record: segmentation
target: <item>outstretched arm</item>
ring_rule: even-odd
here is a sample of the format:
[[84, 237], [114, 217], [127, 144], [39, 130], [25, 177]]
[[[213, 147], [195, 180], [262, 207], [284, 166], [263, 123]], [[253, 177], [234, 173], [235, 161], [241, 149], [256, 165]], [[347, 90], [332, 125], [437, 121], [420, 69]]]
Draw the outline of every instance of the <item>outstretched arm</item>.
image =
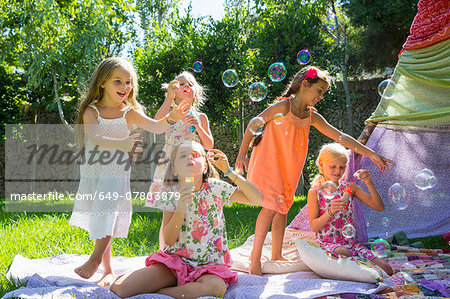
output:
[[239, 188], [234, 192], [230, 198], [231, 201], [246, 204], [250, 204], [257, 205], [261, 203], [263, 199], [262, 193], [252, 184], [236, 172], [231, 170], [226, 156], [222, 151], [215, 149], [209, 152], [213, 152], [211, 163], [224, 173], [229, 173], [228, 176]]
[[358, 153], [367, 157], [373, 161], [380, 169], [380, 171], [388, 171], [389, 167], [387, 163], [391, 163], [395, 166], [397, 165], [391, 160], [379, 155], [369, 148], [359, 142], [352, 137], [346, 134], [341, 132], [330, 124], [317, 112], [312, 112], [312, 125], [316, 128], [323, 134], [336, 141], [340, 143], [346, 147]]

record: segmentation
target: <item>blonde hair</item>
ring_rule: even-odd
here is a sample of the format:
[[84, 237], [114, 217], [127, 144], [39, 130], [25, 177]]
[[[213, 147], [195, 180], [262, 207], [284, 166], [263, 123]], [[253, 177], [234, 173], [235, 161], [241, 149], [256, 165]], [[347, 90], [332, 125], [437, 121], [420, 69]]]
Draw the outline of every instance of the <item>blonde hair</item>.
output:
[[[191, 86], [192, 84], [192, 89], [194, 92], [194, 100], [192, 104], [193, 109], [194, 109], [199, 112], [200, 107], [203, 106], [204, 102], [208, 99], [207, 98], [204, 92], [205, 88], [200, 85], [196, 79], [193, 74], [187, 71], [183, 71], [183, 72], [175, 77], [174, 80], [176, 80], [182, 77], [186, 78], [186, 79]], [[169, 85], [167, 82], [162, 85], [162, 89], [167, 89]]]
[[195, 141], [191, 140], [187, 140], [182, 142], [175, 147], [171, 154], [170, 160], [167, 169], [164, 183], [169, 187], [177, 183], [178, 183], [178, 177], [173, 174], [173, 169], [176, 155], [180, 147], [184, 144], [191, 144], [191, 148], [198, 145], [201, 150], [201, 153], [206, 161], [207, 167], [207, 171], [203, 175], [203, 183], [205, 182], [210, 178], [219, 178], [219, 174], [215, 168], [206, 157], [206, 152], [203, 146], [199, 143]]
[[319, 174], [314, 177], [312, 184], [314, 186], [321, 188], [321, 187], [325, 181], [325, 177], [323, 175], [323, 167], [320, 166], [320, 164], [325, 164], [330, 163], [335, 160], [339, 158], [345, 157], [348, 163], [349, 157], [349, 151], [345, 147], [338, 143], [329, 143], [322, 146], [317, 157], [316, 164], [319, 170]]
[[121, 67], [130, 72], [132, 77], [131, 84], [132, 88], [128, 96], [123, 102], [136, 110], [144, 111], [143, 107], [136, 101], [138, 89], [137, 76], [133, 66], [129, 61], [120, 57], [110, 57], [103, 60], [99, 63], [91, 76], [87, 89], [85, 90], [78, 107], [78, 116], [76, 122], [77, 126], [76, 143], [80, 148], [84, 145], [84, 130], [81, 125], [83, 124], [83, 116], [88, 106], [93, 103], [100, 101], [104, 94], [104, 89], [100, 86], [111, 77], [113, 72], [116, 68]]
[[[300, 89], [302, 81], [305, 80], [310, 84], [314, 84], [321, 80], [325, 82], [329, 85], [331, 84], [331, 78], [329, 72], [322, 70], [315, 66], [307, 66], [298, 71], [291, 80], [287, 87], [283, 93], [280, 98], [275, 99], [275, 101], [271, 104], [274, 104], [279, 101], [284, 99], [289, 98], [297, 92]], [[317, 75], [313, 78], [310, 77], [306, 78], [307, 72], [313, 68], [317, 70]]]

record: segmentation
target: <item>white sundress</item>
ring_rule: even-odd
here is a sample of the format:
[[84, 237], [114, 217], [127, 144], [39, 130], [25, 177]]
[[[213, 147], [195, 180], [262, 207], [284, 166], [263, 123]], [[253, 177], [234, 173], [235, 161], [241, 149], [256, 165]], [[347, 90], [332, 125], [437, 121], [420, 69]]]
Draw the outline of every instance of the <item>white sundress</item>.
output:
[[[83, 162], [80, 166], [80, 181], [75, 200], [73, 211], [68, 224], [77, 226], [88, 231], [90, 236], [90, 240], [100, 239], [108, 236], [126, 238], [131, 220], [132, 207], [130, 198], [130, 167], [126, 168], [128, 158], [128, 154], [118, 150], [107, 150], [99, 148], [95, 154], [91, 154], [95, 148], [86, 136], [85, 141], [85, 158]], [[93, 105], [88, 105], [97, 111], [97, 119], [102, 134], [107, 137], [124, 139], [129, 136], [130, 131], [127, 126], [126, 115], [131, 108], [130, 106], [125, 110], [123, 116], [119, 118], [109, 119], [102, 118], [97, 108]], [[101, 153], [109, 159], [99, 160]], [[104, 163], [95, 162], [100, 160]], [[109, 152], [109, 157], [105, 152]]]

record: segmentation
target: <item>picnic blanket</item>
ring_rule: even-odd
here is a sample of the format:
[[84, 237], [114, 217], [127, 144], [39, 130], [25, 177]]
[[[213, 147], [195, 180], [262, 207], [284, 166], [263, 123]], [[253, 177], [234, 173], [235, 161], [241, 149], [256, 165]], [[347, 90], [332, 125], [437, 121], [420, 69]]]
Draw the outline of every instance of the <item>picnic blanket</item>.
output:
[[[358, 294], [358, 298], [398, 298], [396, 297], [388, 297], [390, 293], [400, 292], [401, 288], [405, 286], [410, 290], [410, 286], [416, 286], [421, 289], [421, 280], [425, 279], [429, 281], [445, 281], [449, 276], [449, 255], [433, 251], [428, 252], [422, 251], [410, 252], [402, 248], [392, 253], [393, 257], [387, 259], [394, 268], [402, 271], [378, 284], [363, 283], [325, 279], [310, 271], [303, 271], [281, 274], [266, 274], [260, 277], [238, 271], [238, 283], [230, 286], [225, 294], [225, 298], [312, 298], [337, 294], [347, 294], [344, 296], [354, 296], [350, 294]], [[26, 286], [5, 294], [3, 298], [17, 297], [24, 298], [116, 298], [118, 297], [107, 288], [99, 287], [94, 283], [101, 277], [99, 271], [89, 280], [80, 279], [72, 270], [87, 260], [87, 255], [66, 254], [40, 259], [29, 259], [17, 254], [6, 276], [16, 281], [27, 282]], [[113, 257], [112, 263], [117, 275], [141, 268], [144, 264], [145, 257]], [[146, 294], [132, 297], [130, 298], [171, 298], [165, 295], [153, 294]], [[340, 296], [334, 298], [357, 298]], [[385, 295], [378, 295], [381, 291]], [[435, 299], [443, 297], [438, 295]]]
[[390, 263], [396, 273], [388, 279], [383, 282], [390, 286], [376, 294], [355, 294], [354, 292], [346, 294], [342, 294], [334, 296], [324, 296], [318, 298], [322, 299], [340, 298], [353, 299], [359, 299], [370, 298], [376, 299], [415, 298], [420, 298], [437, 299], [450, 297], [450, 255], [446, 249], [445, 251], [438, 249], [419, 249], [403, 246], [392, 247], [394, 249], [386, 260]]

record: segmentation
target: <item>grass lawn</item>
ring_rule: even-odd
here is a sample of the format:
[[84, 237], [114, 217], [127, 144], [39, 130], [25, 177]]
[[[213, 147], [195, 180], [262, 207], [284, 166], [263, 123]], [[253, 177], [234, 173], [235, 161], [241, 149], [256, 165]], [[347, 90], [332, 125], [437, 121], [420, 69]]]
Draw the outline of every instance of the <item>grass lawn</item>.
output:
[[[64, 254], [91, 254], [94, 246], [93, 242], [89, 241], [88, 233], [81, 229], [68, 225], [70, 213], [10, 213], [4, 211], [4, 200], [0, 200], [0, 297], [6, 293], [18, 288], [6, 279], [6, 273], [15, 255], [20, 254], [28, 258], [40, 258]], [[133, 213], [128, 239], [113, 239], [112, 251], [114, 256], [143, 256], [158, 250], [158, 234], [162, 215], [161, 211], [153, 213]], [[230, 207], [224, 206], [224, 211], [227, 224], [227, 230], [230, 249], [237, 247], [244, 243], [249, 236], [253, 234], [256, 220], [261, 207], [244, 205], [235, 203]], [[440, 235], [417, 239], [411, 239], [411, 242], [421, 240], [427, 248], [449, 248]], [[305, 205], [306, 201], [304, 197], [297, 197], [288, 214], [287, 224], [291, 222], [300, 209]]]

